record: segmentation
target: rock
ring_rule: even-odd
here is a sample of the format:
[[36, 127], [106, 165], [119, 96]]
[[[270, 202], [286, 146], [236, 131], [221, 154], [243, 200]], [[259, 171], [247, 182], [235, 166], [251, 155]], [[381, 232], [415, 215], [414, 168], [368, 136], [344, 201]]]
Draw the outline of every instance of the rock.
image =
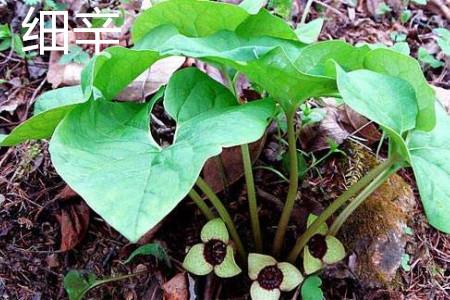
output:
[[[344, 242], [350, 255], [349, 266], [361, 285], [367, 288], [383, 287], [388, 289], [393, 287], [393, 281], [400, 266], [402, 257], [405, 253], [405, 248], [407, 240], [405, 229], [414, 207], [415, 200], [412, 188], [398, 174], [393, 175], [378, 189], [354, 212], [341, 229], [339, 238]], [[363, 151], [366, 165], [373, 166], [377, 164], [374, 156], [362, 147], [355, 152]]]

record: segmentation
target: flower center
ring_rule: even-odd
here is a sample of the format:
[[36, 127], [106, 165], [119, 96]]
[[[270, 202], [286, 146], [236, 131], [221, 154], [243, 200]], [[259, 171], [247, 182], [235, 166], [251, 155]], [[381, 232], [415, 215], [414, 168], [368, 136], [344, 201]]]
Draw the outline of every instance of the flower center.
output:
[[226, 244], [219, 240], [214, 239], [209, 241], [205, 244], [204, 251], [204, 257], [207, 262], [214, 266], [222, 263], [226, 255]]
[[320, 234], [315, 234], [310, 240], [308, 244], [309, 250], [312, 256], [316, 258], [321, 259], [325, 256], [327, 250], [327, 246], [325, 238], [325, 236]]
[[264, 268], [259, 272], [257, 280], [261, 287], [267, 290], [271, 290], [274, 289], [279, 288], [282, 282], [283, 278], [283, 274], [280, 269], [276, 266], [275, 265], [273, 266], [268, 266]]

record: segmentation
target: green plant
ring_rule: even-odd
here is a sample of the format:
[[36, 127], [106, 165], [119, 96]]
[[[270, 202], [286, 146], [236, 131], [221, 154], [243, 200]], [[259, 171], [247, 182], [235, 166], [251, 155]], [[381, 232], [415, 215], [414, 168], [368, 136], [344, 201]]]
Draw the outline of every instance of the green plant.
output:
[[405, 253], [402, 257], [401, 262], [401, 266], [403, 270], [407, 272], [411, 270], [411, 266], [409, 262], [410, 260], [410, 255]]
[[450, 31], [444, 28], [436, 28], [438, 29], [434, 29], [433, 32], [436, 35], [436, 39], [438, 44], [442, 51], [446, 56], [450, 57]]
[[437, 59], [424, 48], [422, 47], [421, 46], [418, 50], [418, 60], [423, 63], [430, 66], [431, 68], [436, 69], [434, 68], [439, 68], [445, 65], [444, 62], [441, 61]]
[[403, 24], [407, 23], [411, 18], [412, 16], [412, 11], [408, 9], [406, 9], [402, 11], [400, 15], [400, 22]]
[[150, 243], [141, 246], [132, 252], [128, 258], [124, 263], [126, 264], [132, 261], [135, 257], [145, 255], [150, 255], [154, 257], [159, 261], [161, 261], [165, 263], [168, 267], [172, 267], [169, 255], [167, 253], [166, 249], [165, 249], [158, 243]]
[[324, 23], [324, 19], [322, 18], [318, 18], [306, 24], [303, 24], [299, 25], [295, 31], [298, 36], [300, 41], [307, 44], [310, 44], [317, 41], [322, 30], [323, 25]]
[[[329, 69], [327, 62], [333, 59], [352, 70], [361, 67], [361, 57], [370, 50], [366, 47], [356, 48], [339, 41], [324, 42], [307, 46], [297, 41], [297, 35], [286, 23], [262, 10], [256, 14], [251, 14], [239, 7], [221, 3], [195, 2], [183, 0], [176, 0], [162, 3], [143, 13], [136, 21], [132, 30], [136, 48], [156, 51], [162, 55], [183, 55], [202, 59], [215, 64], [224, 65], [246, 75], [254, 82], [262, 87], [280, 104], [286, 115], [288, 126], [288, 136], [290, 159], [290, 185], [285, 208], [281, 217], [274, 244], [274, 254], [279, 255], [289, 219], [295, 202], [298, 184], [296, 137], [294, 126], [297, 107], [310, 97], [325, 95], [334, 95], [337, 91], [335, 81], [331, 76], [323, 76]], [[221, 16], [222, 22], [210, 22], [212, 16]], [[198, 18], [194, 27], [186, 26], [193, 18]], [[188, 5], [190, 14], [181, 13]], [[320, 57], [315, 57], [316, 53], [320, 53]]]
[[20, 35], [13, 33], [10, 29], [8, 24], [0, 24], [0, 51], [4, 51], [10, 49], [16, 53], [19, 57], [25, 58], [26, 55], [23, 51], [23, 44]]
[[[369, 195], [399, 169], [409, 165], [413, 168], [425, 210], [430, 224], [436, 228], [445, 232], [450, 232], [450, 227], [446, 219], [450, 212], [450, 206], [447, 200], [450, 193], [449, 187], [444, 183], [450, 176], [450, 166], [447, 161], [450, 147], [450, 140], [443, 135], [450, 125], [450, 118], [439, 104], [435, 103], [432, 89], [428, 86], [416, 61], [410, 58], [385, 49], [377, 49], [367, 55], [365, 65], [368, 70], [359, 70], [351, 72], [345, 72], [339, 66], [337, 80], [339, 89], [345, 103], [361, 114], [378, 123], [390, 138], [389, 155], [388, 159], [370, 172], [331, 204], [297, 241], [296, 245], [289, 255], [289, 260], [294, 261], [307, 242], [327, 219], [350, 199], [355, 196], [352, 202], [338, 215], [328, 233], [334, 236], [348, 217]], [[376, 88], [372, 82], [377, 82]], [[435, 175], [429, 177], [430, 172]]]
[[68, 295], [70, 300], [81, 300], [85, 296], [87, 292], [101, 285], [117, 281], [126, 279], [131, 278], [142, 273], [137, 273], [133, 274], [114, 277], [103, 279], [98, 279], [94, 273], [73, 270], [68, 272], [64, 278], [64, 287]]
[[317, 276], [315, 275], [311, 275], [313, 276], [308, 276], [304, 281], [301, 288], [301, 292], [302, 300], [320, 300], [324, 299], [323, 291], [322, 291], [321, 287], [322, 283], [321, 279]]
[[381, 2], [376, 9], [376, 14], [382, 16], [387, 14], [391, 12], [392, 10], [390, 6], [384, 2]]
[[55, 0], [24, 0], [24, 3], [29, 6], [35, 6], [41, 4], [43, 4], [43, 9], [46, 10], [50, 10], [61, 11], [66, 9], [67, 8], [67, 4], [61, 3]]
[[75, 45], [71, 45], [69, 48], [69, 53], [62, 56], [59, 61], [60, 64], [76, 63], [85, 65], [89, 62], [90, 58], [88, 53], [87, 53], [80, 47]]

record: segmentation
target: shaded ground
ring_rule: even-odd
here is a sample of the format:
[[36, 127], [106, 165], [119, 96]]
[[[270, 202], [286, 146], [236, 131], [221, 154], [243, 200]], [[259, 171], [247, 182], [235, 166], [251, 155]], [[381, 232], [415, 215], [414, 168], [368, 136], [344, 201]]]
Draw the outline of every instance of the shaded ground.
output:
[[[204, 222], [203, 217], [189, 200], [181, 203], [156, 231], [143, 238], [142, 243], [158, 239], [168, 250], [175, 268], [169, 269], [149, 257], [141, 257], [128, 264], [123, 262], [137, 246], [130, 244], [93, 212], [87, 212], [82, 201], [75, 196], [61, 192], [66, 186], [52, 168], [45, 141], [28, 143], [11, 149], [0, 148], [0, 296], [4, 299], [67, 299], [62, 286], [63, 275], [72, 269], [89, 270], [102, 277], [145, 271], [142, 275], [102, 287], [89, 294], [93, 299], [160, 299], [162, 285], [179, 271], [185, 248], [197, 242], [199, 230]], [[381, 289], [363, 290], [357, 282], [324, 277], [324, 286], [329, 299], [401, 299], [401, 294], [407, 299], [450, 299], [450, 238], [428, 227], [418, 200], [411, 225], [412, 231], [406, 250], [411, 256], [409, 272], [400, 271], [398, 288], [389, 291]], [[390, 33], [394, 31], [405, 33], [414, 56], [421, 45], [437, 51], [431, 30], [437, 27], [449, 27], [444, 11], [434, 6], [409, 6], [414, 15], [405, 26], [397, 22], [400, 8], [384, 17], [373, 16], [374, 3], [362, 2], [356, 8], [326, 0], [322, 5], [313, 6], [310, 17], [326, 16], [327, 20], [321, 39], [343, 38], [352, 43], [365, 41], [392, 44]], [[29, 116], [36, 96], [51, 87], [46, 83], [47, 57], [39, 57], [27, 63], [11, 51], [0, 52], [0, 78], [7, 82], [0, 84], [0, 133], [6, 133]], [[332, 199], [345, 188], [341, 179], [343, 174], [342, 157], [334, 155], [309, 173], [302, 185], [302, 202], [296, 208], [286, 244], [292, 243], [294, 237], [304, 230], [304, 216], [310, 211], [318, 213]], [[261, 222], [265, 229], [268, 248], [286, 191], [286, 184], [270, 171], [258, 169], [255, 174], [261, 208]], [[243, 276], [218, 283], [212, 277], [197, 279], [192, 289], [201, 299], [214, 297], [234, 299], [245, 297], [247, 281]], [[245, 241], [250, 239], [246, 197], [243, 183], [241, 179], [222, 194]], [[282, 170], [278, 157], [283, 151], [273, 130], [269, 135], [257, 165], [272, 164]], [[433, 70], [427, 67], [426, 76], [433, 84], [450, 89], [450, 73], [447, 66]], [[77, 234], [71, 241], [61, 240], [61, 232], [80, 233], [88, 223], [87, 232], [79, 244], [72, 250], [64, 252], [59, 249], [77, 241]], [[305, 2], [297, 2], [293, 20], [299, 19]], [[154, 113], [170, 128], [169, 120], [157, 109]], [[414, 186], [411, 173], [407, 171], [400, 174]], [[13, 17], [11, 24], [15, 26], [21, 22]], [[392, 3], [392, 8], [399, 7], [402, 3]], [[8, 8], [15, 9], [13, 3]]]

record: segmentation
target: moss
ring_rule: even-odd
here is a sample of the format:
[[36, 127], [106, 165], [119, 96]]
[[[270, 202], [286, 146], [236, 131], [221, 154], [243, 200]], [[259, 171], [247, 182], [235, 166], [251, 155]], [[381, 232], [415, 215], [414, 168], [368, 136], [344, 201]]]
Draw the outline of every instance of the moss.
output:
[[[399, 175], [393, 175], [360, 206], [347, 221], [340, 232], [340, 237], [348, 249], [355, 251], [357, 255], [357, 264], [356, 271], [361, 279], [374, 285], [390, 286], [392, 280], [398, 267], [404, 249], [403, 230], [408, 221], [409, 203], [404, 199], [411, 199], [413, 193], [408, 184]], [[373, 154], [359, 145], [352, 143], [349, 148], [346, 164], [348, 168], [346, 175], [347, 182], [353, 183], [360, 179], [370, 169], [379, 163]]]

